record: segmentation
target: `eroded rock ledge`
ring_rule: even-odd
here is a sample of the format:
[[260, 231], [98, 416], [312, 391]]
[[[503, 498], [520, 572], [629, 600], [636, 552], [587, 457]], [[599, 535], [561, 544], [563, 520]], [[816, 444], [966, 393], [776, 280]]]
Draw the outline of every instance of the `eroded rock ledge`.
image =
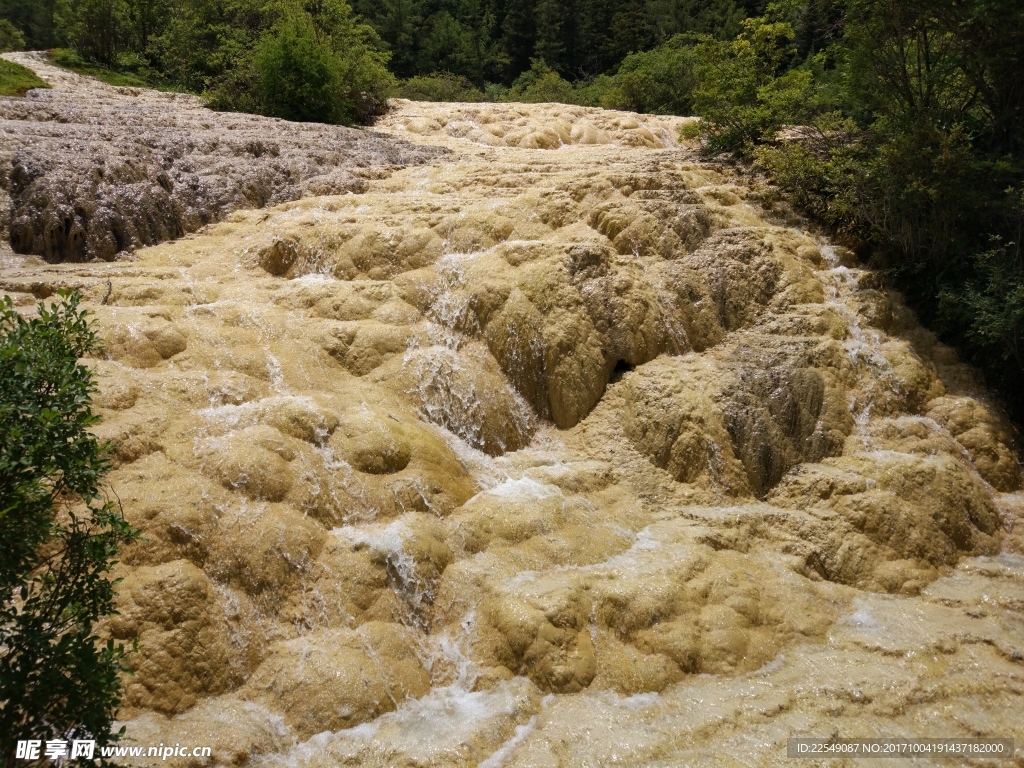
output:
[[110, 86], [49, 65], [42, 53], [4, 54], [9, 59], [34, 69], [53, 88], [34, 91], [25, 99], [0, 98], [0, 185], [10, 199], [4, 201], [0, 234], [8, 237], [16, 253], [37, 255], [50, 262], [110, 261], [137, 248], [173, 239], [222, 218], [235, 209], [264, 207], [310, 195], [335, 195], [366, 190], [367, 181], [405, 165], [424, 162], [438, 153], [371, 132], [207, 110], [193, 96]]

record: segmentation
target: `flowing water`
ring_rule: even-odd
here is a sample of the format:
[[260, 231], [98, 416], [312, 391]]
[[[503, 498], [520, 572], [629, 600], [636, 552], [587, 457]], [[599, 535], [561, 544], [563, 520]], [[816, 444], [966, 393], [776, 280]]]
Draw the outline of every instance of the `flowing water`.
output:
[[684, 121], [554, 105], [399, 104], [377, 129], [419, 145], [450, 150], [429, 165], [380, 172], [359, 194], [304, 198], [266, 211], [240, 212], [195, 234], [111, 264], [57, 265], [5, 259], [2, 288], [26, 308], [49, 288], [72, 285], [85, 292], [108, 346], [105, 358], [92, 361], [99, 378], [100, 435], [118, 443], [111, 485], [145, 540], [125, 554], [115, 637], [141, 637], [121, 716], [134, 744], [211, 744], [215, 765], [571, 767], [780, 764], [791, 736], [983, 736], [1024, 738], [1024, 499], [1013, 433], [974, 375], [846, 252], [795, 226], [765, 186], [675, 143]]

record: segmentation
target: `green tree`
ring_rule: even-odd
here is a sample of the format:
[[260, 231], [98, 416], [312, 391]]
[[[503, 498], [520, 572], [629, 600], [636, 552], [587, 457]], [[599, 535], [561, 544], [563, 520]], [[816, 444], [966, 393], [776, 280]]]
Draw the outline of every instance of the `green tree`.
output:
[[808, 69], [788, 69], [796, 57], [795, 34], [791, 24], [751, 18], [745, 22], [746, 31], [729, 44], [706, 38], [696, 48], [699, 64], [694, 91], [694, 109], [701, 118], [704, 138], [710, 151], [749, 151], [758, 140], [773, 140], [782, 124], [812, 117], [815, 95], [813, 72]]
[[536, 41], [536, 18], [534, 12], [535, 0], [509, 0], [501, 25], [501, 43], [508, 62], [505, 82], [509, 83], [516, 77], [530, 68]]
[[498, 74], [507, 63], [493, 37], [496, 16], [486, 0], [464, 0], [464, 9], [466, 21], [469, 31], [469, 43], [474, 72], [471, 76], [477, 88], [481, 89], [485, 88], [487, 74]]
[[350, 124], [364, 122], [386, 110], [386, 99], [398, 85], [386, 67], [387, 55], [375, 46], [376, 36], [371, 28], [357, 20], [345, 0], [308, 0], [287, 5], [274, 27], [263, 36], [256, 48], [254, 66], [259, 78], [259, 107], [262, 112], [287, 119]]
[[656, 43], [655, 30], [647, 13], [644, 3], [624, 3], [612, 17], [610, 29], [612, 49], [616, 58], [620, 60], [628, 54], [645, 50], [650, 48]]
[[474, 75], [476, 70], [473, 59], [472, 40], [469, 32], [459, 21], [446, 11], [440, 11], [429, 18], [426, 23], [418, 55], [420, 71], [433, 69], [439, 71], [446, 71], [462, 75]]
[[256, 52], [255, 64], [261, 79], [263, 105], [269, 114], [291, 120], [313, 122], [335, 122], [341, 119], [341, 106], [336, 97], [341, 85], [341, 68], [329, 45], [319, 38], [312, 20], [306, 14], [297, 14], [280, 22], [273, 32], [264, 38]]
[[577, 99], [575, 91], [572, 84], [562, 78], [541, 59], [534, 59], [530, 69], [518, 77], [502, 100], [512, 102], [541, 103], [549, 102], [575, 103]]
[[160, 33], [165, 27], [169, 17], [173, 10], [173, 0], [126, 0], [126, 11], [128, 27], [131, 31], [130, 45], [136, 53], [144, 54], [148, 51], [151, 39]]
[[414, 0], [361, 0], [354, 5], [354, 9], [371, 24], [388, 46], [392, 55], [391, 61], [393, 72], [404, 77], [424, 72], [416, 66], [417, 46], [423, 21], [419, 11], [419, 4]]
[[691, 115], [693, 111], [693, 96], [697, 81], [698, 56], [687, 37], [680, 35], [664, 45], [650, 51], [631, 54], [625, 58], [614, 75], [600, 77], [589, 90], [592, 95], [588, 100], [607, 108], [661, 114]]
[[536, 40], [534, 46], [533, 55], [551, 65], [555, 70], [566, 71], [571, 64], [567, 60], [567, 53], [565, 41], [565, 27], [570, 23], [563, 0], [537, 0], [533, 11], [536, 21]]
[[[973, 275], [962, 291], [947, 285], [940, 297], [944, 315], [959, 327], [966, 328], [969, 340], [997, 361], [995, 370], [1004, 372], [1003, 376], [992, 376], [993, 381], [1002, 385], [1005, 391], [1014, 392], [1021, 379], [1019, 372], [1024, 371], [1024, 242], [1024, 192], [1011, 188], [1006, 191], [1005, 235], [992, 236], [990, 249], [975, 255]], [[1021, 408], [1019, 393], [1010, 403]]]
[[56, 43], [53, 21], [55, 0], [0, 0], [0, 18], [7, 20], [25, 36], [25, 47], [32, 50], [52, 48]]
[[5, 19], [0, 19], [0, 52], [15, 51], [20, 51], [25, 49], [25, 36], [11, 22]]
[[126, 0], [57, 0], [54, 16], [54, 20], [57, 36], [64, 40], [77, 52], [85, 58], [106, 65], [114, 65], [118, 53], [128, 46], [128, 6]]
[[799, 205], [840, 232], [889, 277], [926, 324], [984, 370], [990, 383], [1000, 388], [1018, 419], [1024, 418], [1024, 265], [1020, 249], [1024, 203], [1024, 7], [1012, 0], [777, 0], [768, 7], [766, 18], [747, 21], [747, 31], [730, 44], [705, 40], [696, 47], [701, 61], [693, 97], [709, 150], [752, 156]]
[[138, 536], [104, 497], [100, 486], [109, 467], [106, 450], [88, 430], [96, 423], [89, 401], [95, 389], [90, 372], [78, 359], [98, 351], [97, 338], [76, 294], [65, 294], [50, 306], [40, 304], [37, 318], [23, 319], [6, 296], [0, 302], [0, 680], [0, 754], [7, 765], [13, 765], [16, 739], [94, 738], [102, 746], [120, 738], [110, 732], [121, 697], [119, 678], [126, 652], [124, 646], [99, 640], [95, 623], [114, 612], [115, 583], [108, 576], [120, 548]]
[[732, 0], [647, 0], [645, 7], [649, 25], [659, 43], [665, 43], [680, 34], [706, 34], [719, 39], [730, 40], [742, 32], [742, 23], [746, 15], [745, 11]]
[[304, 8], [312, 17], [319, 33], [330, 45], [341, 66], [341, 87], [337, 95], [342, 101], [342, 123], [366, 123], [387, 110], [387, 100], [397, 89], [397, 81], [388, 68], [389, 56], [374, 29], [356, 16], [347, 0], [305, 0]]
[[1024, 367], [1022, 363], [1020, 298], [1024, 277], [1019, 248], [1021, 210], [1018, 192], [1024, 185], [1024, 10], [1019, 3], [985, 0], [948, 3], [937, 0], [850, 0], [847, 8], [843, 66], [846, 109], [868, 128], [869, 156], [852, 211], [864, 237], [923, 318], [987, 371], [990, 381], [1001, 386], [1020, 416], [1024, 418]]
[[206, 95], [215, 108], [257, 110], [253, 94], [258, 84], [251, 63], [253, 51], [258, 41], [275, 20], [262, 0], [224, 0], [214, 3], [203, 0], [174, 0], [174, 7], [163, 29], [151, 41], [149, 53], [155, 67], [167, 80], [195, 93]]

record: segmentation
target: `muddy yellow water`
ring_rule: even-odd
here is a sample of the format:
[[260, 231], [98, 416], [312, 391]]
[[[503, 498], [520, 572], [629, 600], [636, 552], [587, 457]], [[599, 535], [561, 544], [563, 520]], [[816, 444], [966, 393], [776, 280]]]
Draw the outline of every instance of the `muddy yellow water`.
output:
[[551, 105], [434, 105], [400, 102], [378, 129], [410, 141], [452, 150], [429, 165], [379, 173], [364, 193], [314, 198], [233, 216], [186, 239], [137, 252], [133, 261], [73, 267], [5, 261], [5, 290], [25, 306], [61, 285], [83, 289], [108, 345], [96, 361], [101, 434], [118, 445], [110, 484], [145, 540], [125, 553], [115, 637], [140, 639], [120, 718], [132, 743], [212, 745], [212, 764], [267, 766], [465, 766], [543, 768], [784, 764], [788, 737], [1014, 737], [1024, 747], [1024, 500], [1012, 433], [974, 374], [847, 252], [808, 232], [752, 177], [704, 161], [676, 139], [684, 121]]

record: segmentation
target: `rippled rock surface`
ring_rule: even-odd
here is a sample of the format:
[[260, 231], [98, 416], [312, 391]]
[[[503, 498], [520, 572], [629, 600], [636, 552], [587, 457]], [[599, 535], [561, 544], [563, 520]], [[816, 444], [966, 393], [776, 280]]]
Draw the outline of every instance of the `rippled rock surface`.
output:
[[63, 285], [84, 291], [107, 342], [107, 357], [91, 362], [99, 377], [100, 435], [118, 444], [111, 484], [145, 539], [126, 553], [116, 637], [142, 636], [121, 716], [136, 743], [212, 744], [215, 764], [269, 766], [674, 766], [781, 763], [790, 736], [1024, 736], [1024, 499], [1013, 433], [976, 378], [849, 254], [790, 224], [771, 206], [772, 192], [675, 142], [684, 121], [553, 105], [398, 104], [377, 129], [436, 153], [429, 164], [396, 170], [349, 195], [309, 197], [262, 211], [237, 212], [193, 235], [112, 264], [51, 265], [7, 259], [2, 287], [26, 308]]
[[27, 98], [0, 98], [0, 225], [0, 230], [17, 253], [37, 255], [50, 262], [112, 261], [144, 246], [153, 245], [195, 231], [239, 208], [257, 208], [307, 196], [365, 191], [367, 179], [387, 174], [393, 168], [430, 159], [435, 153], [368, 133], [339, 127], [294, 123], [251, 115], [211, 112], [190, 95], [111, 86], [50, 65], [42, 53], [9, 53], [5, 57], [35, 70], [52, 88], [32, 91]]

